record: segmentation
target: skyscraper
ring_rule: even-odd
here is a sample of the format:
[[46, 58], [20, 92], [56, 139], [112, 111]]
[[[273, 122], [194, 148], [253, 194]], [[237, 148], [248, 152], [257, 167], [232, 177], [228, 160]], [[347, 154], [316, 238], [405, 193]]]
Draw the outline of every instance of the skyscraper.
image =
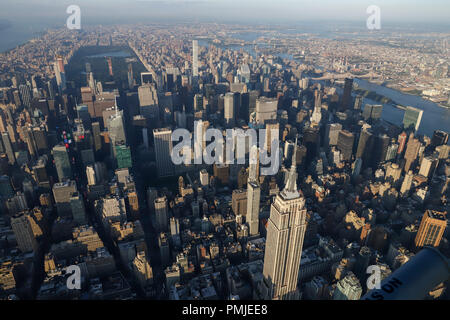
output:
[[277, 299], [290, 300], [298, 298], [298, 291], [297, 287], [300, 262], [306, 225], [306, 217], [305, 200], [301, 193], [297, 190], [296, 175], [296, 163], [293, 161], [285, 187], [276, 197], [271, 207], [270, 217], [268, 221], [266, 247], [265, 251], [263, 272], [264, 282], [266, 290], [265, 295], [265, 299]]
[[57, 58], [55, 62], [54, 63], [54, 70], [57, 83], [59, 91], [61, 94], [66, 88], [66, 81], [63, 58], [61, 56], [57, 56]]
[[363, 97], [362, 95], [358, 95], [355, 99], [354, 109], [356, 110], [360, 110], [363, 102]]
[[380, 119], [382, 115], [383, 107], [383, 105], [374, 105], [372, 106], [371, 119], [376, 120]]
[[249, 92], [249, 116], [256, 111], [256, 102], [260, 94], [258, 90], [253, 90]]
[[431, 141], [431, 145], [434, 147], [447, 144], [449, 135], [445, 132], [440, 130], [435, 130]]
[[234, 189], [232, 193], [232, 209], [233, 211], [236, 216], [240, 215], [242, 216], [246, 215], [247, 211], [247, 191], [244, 189]]
[[441, 160], [442, 159], [447, 159], [449, 155], [450, 147], [450, 146], [446, 145], [439, 145], [441, 146], [437, 146], [435, 149], [436, 156]]
[[152, 83], [153, 81], [153, 74], [150, 72], [143, 72], [139, 75], [141, 75], [141, 85], [148, 84]]
[[88, 184], [88, 185], [93, 186], [91, 185], [96, 185], [97, 181], [96, 180], [95, 170], [93, 165], [88, 165], [86, 168], [86, 173]]
[[125, 199], [117, 195], [113, 196], [110, 195], [106, 197], [99, 200], [96, 200], [95, 205], [98, 211], [102, 218], [103, 224], [105, 225], [112, 222], [121, 222], [125, 221], [126, 217], [126, 208]]
[[158, 243], [160, 251], [161, 259], [161, 263], [163, 267], [165, 267], [169, 265], [171, 260], [170, 257], [170, 250], [168, 234], [163, 232], [161, 232], [158, 237]]
[[132, 166], [132, 159], [130, 147], [125, 145], [126, 144], [117, 144], [119, 145], [115, 145], [115, 156], [117, 163], [117, 168], [121, 169], [124, 168], [131, 168]]
[[277, 115], [278, 101], [277, 99], [268, 98], [264, 97], [261, 97], [256, 100], [256, 122], [259, 124], [264, 124], [269, 121], [272, 121], [277, 119]]
[[63, 217], [72, 217], [72, 208], [70, 203], [72, 195], [77, 191], [76, 183], [72, 180], [66, 181], [54, 184], [52, 189], [53, 193], [53, 197], [54, 197], [57, 210], [58, 216]]
[[425, 177], [430, 178], [432, 177], [436, 168], [438, 163], [438, 159], [434, 157], [430, 156], [426, 156], [428, 157], [424, 157], [421, 163], [419, 171], [419, 174]]
[[171, 217], [170, 220], [170, 231], [173, 243], [178, 246], [181, 245], [180, 232], [179, 218]]
[[194, 97], [194, 110], [197, 111], [202, 110], [203, 108], [203, 106], [204, 98], [202, 94], [195, 94]]
[[246, 220], [249, 226], [249, 234], [252, 236], [259, 234], [259, 218], [260, 200], [260, 196], [261, 190], [259, 184], [255, 181], [249, 181], [247, 185], [247, 209]]
[[59, 182], [63, 182], [64, 180], [69, 179], [72, 177], [72, 170], [68, 154], [66, 147], [62, 144], [56, 146], [52, 149], [52, 153], [56, 168], [59, 181]]
[[309, 86], [309, 80], [311, 79], [307, 78], [303, 78], [299, 80], [299, 86], [303, 89], [301, 90], [306, 90]]
[[349, 78], [346, 78], [345, 80], [343, 96], [342, 97], [341, 106], [341, 110], [347, 110], [350, 104], [351, 100], [351, 95], [353, 84], [353, 79]]
[[166, 231], [168, 228], [168, 210], [167, 199], [164, 195], [164, 197], [157, 198], [154, 202], [156, 223], [156, 229], [161, 232]]
[[318, 152], [320, 142], [319, 127], [313, 127], [311, 126], [304, 129], [303, 134], [303, 143], [306, 147], [307, 152], [306, 157], [306, 163], [307, 167], [313, 160], [316, 156]]
[[194, 77], [198, 77], [198, 42], [197, 40], [193, 40], [192, 45], [193, 43], [193, 61], [192, 65], [193, 71], [193, 75]]
[[411, 188], [412, 182], [414, 176], [412, 171], [410, 169], [405, 175], [405, 176], [400, 189], [400, 195], [403, 197], [407, 197]]
[[125, 132], [123, 115], [123, 111], [119, 111], [109, 117], [107, 121], [107, 126], [109, 134], [109, 136], [113, 145], [124, 143], [126, 143], [126, 137]]
[[149, 84], [144, 84], [138, 88], [138, 93], [140, 110], [140, 114], [144, 116], [148, 119], [154, 119], [155, 121], [159, 120], [159, 104], [158, 106], [159, 101], [156, 86], [152, 83]]
[[415, 239], [415, 243], [416, 247], [420, 248], [425, 246], [429, 246], [438, 247], [439, 245], [447, 225], [447, 219], [446, 212], [442, 212], [431, 210], [427, 210], [424, 214], [418, 231]]
[[28, 85], [23, 85], [23, 84], [19, 86], [19, 90], [20, 96], [22, 103], [22, 105], [26, 107], [26, 108], [30, 108], [31, 106], [31, 101], [32, 97], [31, 95], [31, 91]]
[[172, 176], [174, 172], [173, 165], [171, 157], [172, 147], [172, 139], [171, 141], [172, 130], [169, 128], [159, 128], [153, 130], [155, 151], [157, 169], [159, 177], [163, 177]]
[[36, 146], [38, 154], [42, 155], [48, 151], [48, 144], [46, 134], [44, 128], [40, 127], [34, 127], [33, 130], [33, 134], [34, 142]]
[[321, 102], [321, 93], [319, 90], [315, 90], [314, 92], [315, 98], [315, 103], [313, 112], [311, 116], [311, 122], [318, 124], [320, 123], [322, 117], [321, 110], [322, 103]]
[[330, 146], [337, 145], [339, 133], [340, 130], [342, 130], [342, 125], [339, 123], [330, 123], [332, 124], [327, 124], [326, 128], [325, 137], [325, 146]]
[[349, 272], [345, 277], [338, 282], [335, 290], [333, 294], [333, 300], [359, 300], [361, 296], [362, 292], [362, 287], [357, 277], [352, 273], [354, 272]]
[[24, 137], [24, 141], [26, 142], [30, 156], [33, 158], [37, 155], [37, 148], [33, 135], [32, 127], [30, 126], [28, 127], [24, 127], [22, 130], [22, 132]]
[[[395, 159], [397, 155], [398, 147], [400, 146], [394, 142], [392, 142], [388, 147], [387, 149], [385, 161], [389, 161]], [[396, 140], [394, 139], [393, 139], [394, 141]]]
[[420, 125], [423, 113], [423, 110], [409, 106], [407, 106], [405, 111], [403, 121], [403, 125], [405, 129], [411, 128], [416, 131], [418, 130]]
[[287, 161], [289, 166], [290, 166], [294, 149], [294, 142], [291, 140], [286, 140], [284, 147], [284, 156], [286, 163]]
[[420, 145], [420, 141], [416, 138], [415, 139], [412, 133], [411, 134], [408, 141], [407, 146], [404, 157], [406, 161], [405, 163], [405, 167], [404, 168], [405, 172], [409, 171], [413, 162], [416, 160], [418, 153]]
[[354, 141], [354, 135], [350, 132], [346, 130], [340, 130], [338, 136], [338, 140], [337, 145], [342, 154], [342, 160], [345, 161], [350, 161], [352, 156], [353, 145]]
[[259, 150], [257, 146], [253, 145], [250, 150], [250, 155], [249, 174], [248, 181], [258, 181], [259, 177]]
[[402, 154], [405, 149], [407, 139], [408, 139], [407, 133], [403, 131], [398, 137], [398, 147], [397, 154], [400, 155]]
[[3, 132], [2, 135], [3, 147], [4, 145], [5, 152], [8, 158], [8, 163], [12, 165], [16, 162], [14, 152], [8, 132]]
[[249, 65], [245, 63], [241, 65], [239, 71], [238, 69], [238, 73], [240, 77], [240, 81], [243, 83], [249, 83], [250, 79], [251, 72], [250, 71]]
[[362, 165], [362, 159], [357, 157], [352, 166], [352, 176], [355, 177], [359, 175], [361, 171]]
[[8, 199], [14, 195], [14, 191], [11, 184], [11, 179], [10, 177], [6, 175], [2, 175], [1, 177], [0, 175], [0, 198]]
[[36, 251], [38, 247], [38, 243], [35, 237], [32, 226], [31, 216], [25, 213], [21, 213], [11, 217], [11, 227], [16, 237], [17, 243], [20, 251], [25, 252]]
[[141, 288], [145, 288], [147, 285], [151, 285], [153, 282], [153, 272], [151, 267], [148, 261], [144, 250], [140, 251], [138, 251], [132, 263], [132, 269], [137, 279], [137, 282], [140, 284]]
[[377, 168], [379, 165], [385, 161], [389, 145], [390, 140], [388, 136], [386, 134], [382, 134], [375, 137], [374, 142], [373, 153], [369, 155], [368, 155], [372, 160], [372, 162], [373, 168]]
[[394, 163], [392, 163], [387, 167], [386, 172], [386, 180], [391, 182], [393, 184], [397, 182], [400, 179], [401, 175], [401, 169], [398, 164]]
[[101, 132], [100, 128], [100, 124], [99, 122], [96, 122], [92, 123], [92, 131], [94, 146], [94, 151], [97, 152], [101, 150], [102, 146], [102, 144], [100, 132]]
[[276, 146], [279, 142], [279, 138], [280, 124], [278, 123], [268, 123], [267, 122], [266, 127], [265, 145], [264, 147], [267, 152], [271, 153], [272, 151], [272, 144], [274, 141]]
[[74, 192], [70, 198], [70, 205], [72, 213], [73, 219], [78, 225], [83, 225], [87, 223], [85, 208], [82, 194], [78, 192]]
[[383, 107], [382, 105], [372, 105], [366, 104], [364, 107], [363, 114], [362, 114], [364, 119], [367, 120], [371, 119], [373, 120], [377, 120], [381, 118]]
[[229, 128], [231, 128], [235, 126], [235, 102], [234, 93], [229, 92], [225, 95], [224, 100], [224, 115], [225, 125]]
[[46, 167], [47, 163], [47, 158], [45, 157], [41, 157], [32, 168], [35, 179], [39, 186], [43, 186], [41, 187], [48, 186], [49, 188], [49, 180]]
[[209, 175], [207, 171], [205, 170], [207, 169], [202, 169], [200, 172], [200, 182], [202, 186], [209, 186]]

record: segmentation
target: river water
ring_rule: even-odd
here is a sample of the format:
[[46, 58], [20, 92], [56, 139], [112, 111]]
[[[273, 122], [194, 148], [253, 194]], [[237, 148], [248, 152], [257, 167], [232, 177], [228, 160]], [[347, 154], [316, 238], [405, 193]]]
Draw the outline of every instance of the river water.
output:
[[[417, 96], [403, 93], [399, 91], [382, 86], [360, 79], [355, 79], [355, 82], [360, 88], [372, 91], [391, 99], [402, 106], [411, 106], [423, 110], [422, 120], [418, 130], [418, 134], [423, 134], [432, 137], [434, 130], [442, 130], [446, 132], [450, 132], [450, 109], [441, 107], [437, 104]], [[395, 106], [388, 104], [383, 105], [382, 119], [398, 125], [402, 123], [404, 112], [404, 110], [396, 108]], [[364, 103], [375, 104], [381, 104], [366, 98]]]

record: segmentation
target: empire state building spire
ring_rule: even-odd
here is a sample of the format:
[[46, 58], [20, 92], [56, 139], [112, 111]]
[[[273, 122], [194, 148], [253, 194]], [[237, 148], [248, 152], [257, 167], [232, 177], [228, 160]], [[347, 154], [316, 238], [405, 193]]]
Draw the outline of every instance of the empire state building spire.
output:
[[300, 197], [300, 194], [297, 189], [297, 186], [296, 179], [297, 181], [296, 163], [297, 145], [298, 139], [296, 136], [294, 151], [292, 158], [292, 163], [285, 186], [282, 192], [283, 197], [287, 199], [292, 199]]
[[303, 241], [306, 229], [306, 214], [305, 199], [297, 189], [296, 180], [296, 163], [297, 139], [294, 151], [293, 161], [285, 187], [275, 198], [271, 206], [270, 215], [267, 225], [266, 248], [265, 250], [263, 272], [263, 299], [272, 299], [295, 300], [299, 298], [298, 283], [298, 276], [303, 245]]
[[115, 101], [115, 105], [116, 117], [118, 115], [119, 109], [117, 103], [117, 95], [114, 96]]

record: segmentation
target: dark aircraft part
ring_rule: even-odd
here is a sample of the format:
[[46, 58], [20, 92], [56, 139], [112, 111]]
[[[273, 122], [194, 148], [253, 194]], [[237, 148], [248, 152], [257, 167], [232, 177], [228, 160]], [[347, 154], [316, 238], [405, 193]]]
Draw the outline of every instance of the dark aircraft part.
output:
[[443, 282], [450, 279], [450, 263], [448, 259], [440, 253], [437, 249], [429, 247], [425, 247], [409, 261], [381, 282], [381, 289], [373, 289], [361, 298], [361, 300], [423, 300], [430, 291], [438, 285]]

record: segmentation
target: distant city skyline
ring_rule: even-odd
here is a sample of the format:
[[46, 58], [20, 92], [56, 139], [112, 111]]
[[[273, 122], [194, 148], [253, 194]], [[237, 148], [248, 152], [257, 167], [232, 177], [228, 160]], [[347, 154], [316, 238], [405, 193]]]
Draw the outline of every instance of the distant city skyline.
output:
[[[365, 12], [369, 5], [378, 5], [381, 9], [381, 32], [386, 33], [397, 31], [418, 32], [447, 32], [450, 28], [450, 7], [447, 1], [433, 1], [432, 7], [424, 1], [359, 1], [349, 0], [339, 1], [323, 0], [319, 1], [291, 0], [272, 1], [264, 0], [260, 1], [252, 0], [239, 1], [235, 0], [114, 0], [98, 0], [94, 1], [78, 0], [75, 4], [81, 7], [81, 26], [145, 23], [161, 23], [165, 24], [182, 23], [228, 23], [246, 25], [274, 25], [295, 28], [307, 33], [354, 32], [371, 32], [366, 27], [366, 19], [370, 16]], [[14, 48], [37, 36], [47, 29], [64, 27], [69, 16], [65, 11], [69, 6], [74, 4], [74, 0], [0, 0], [2, 7], [0, 14], [0, 52]]]
[[[418, 0], [409, 1], [403, 0], [390, 1], [384, 0], [380, 1], [366, 0], [361, 1], [351, 0], [336, 1], [328, 0], [314, 1], [306, 0], [282, 0], [278, 1], [260, 0], [247, 0], [243, 1], [231, 0], [106, 0], [89, 1], [85, 0], [79, 0], [75, 2], [71, 0], [2, 0], [2, 11], [0, 15], [0, 19], [15, 20], [11, 18], [26, 18], [32, 17], [33, 21], [40, 19], [51, 19], [55, 22], [61, 18], [64, 24], [65, 10], [69, 5], [75, 4], [81, 7], [85, 23], [92, 23], [91, 19], [108, 19], [108, 23], [119, 22], [131, 22], [143, 19], [166, 19], [183, 21], [194, 19], [204, 20], [233, 21], [259, 23], [289, 23], [313, 21], [365, 21], [368, 16], [366, 10], [371, 4], [381, 7], [382, 21], [389, 24], [406, 23], [413, 25], [423, 23], [443, 24], [448, 25], [450, 20], [450, 5], [448, 1], [440, 0], [429, 2]], [[122, 12], [126, 8], [126, 17]]]

